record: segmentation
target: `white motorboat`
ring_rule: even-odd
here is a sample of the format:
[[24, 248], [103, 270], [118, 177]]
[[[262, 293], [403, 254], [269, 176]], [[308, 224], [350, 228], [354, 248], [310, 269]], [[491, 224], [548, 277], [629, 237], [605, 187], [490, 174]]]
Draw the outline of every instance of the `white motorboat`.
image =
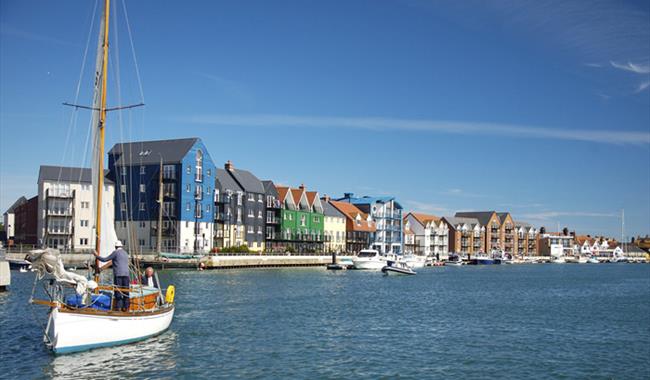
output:
[[598, 264], [601, 262], [594, 256], [592, 256], [587, 259], [587, 263], [594, 264]]
[[380, 255], [379, 251], [372, 249], [363, 249], [352, 259], [355, 269], [364, 270], [381, 270], [385, 265], [386, 267], [387, 258], [381, 255]]
[[588, 263], [589, 258], [585, 256], [579, 256], [577, 261], [579, 264], [583, 264]]
[[410, 254], [406, 255], [404, 255], [401, 260], [401, 261], [407, 265], [412, 268], [422, 268], [425, 266], [426, 260], [426, 256], [422, 256]]
[[415, 275], [416, 273], [412, 268], [408, 266], [405, 262], [388, 260], [387, 263], [381, 270], [385, 275], [393, 274], [406, 275]]
[[462, 259], [459, 255], [455, 254], [451, 254], [445, 262], [445, 266], [461, 266], [464, 264]]

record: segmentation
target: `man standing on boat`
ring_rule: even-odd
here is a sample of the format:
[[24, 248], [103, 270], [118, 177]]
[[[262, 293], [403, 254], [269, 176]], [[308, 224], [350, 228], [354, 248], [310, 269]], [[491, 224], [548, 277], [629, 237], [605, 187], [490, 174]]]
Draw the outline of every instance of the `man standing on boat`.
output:
[[105, 257], [101, 257], [97, 252], [94, 253], [97, 259], [103, 262], [111, 261], [112, 263], [114, 280], [114, 286], [122, 290], [114, 290], [114, 298], [115, 302], [114, 306], [115, 310], [128, 311], [129, 307], [129, 295], [128, 290], [130, 286], [130, 281], [129, 260], [127, 252], [123, 248], [122, 242], [119, 239], [115, 244], [115, 250], [109, 255]]

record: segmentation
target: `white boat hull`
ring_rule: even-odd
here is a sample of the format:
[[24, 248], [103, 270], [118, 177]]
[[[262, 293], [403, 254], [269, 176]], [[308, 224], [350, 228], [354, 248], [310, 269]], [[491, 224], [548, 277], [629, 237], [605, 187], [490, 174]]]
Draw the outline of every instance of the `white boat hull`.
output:
[[386, 264], [386, 260], [374, 259], [366, 260], [368, 259], [353, 259], [355, 269], [364, 270], [381, 270]]
[[135, 342], [162, 333], [170, 326], [174, 312], [174, 307], [172, 306], [167, 310], [157, 313], [139, 313], [135, 315], [123, 316], [119, 315], [63, 312], [54, 307], [50, 313], [44, 339], [46, 343], [55, 353], [59, 354], [83, 351], [95, 348], [113, 346]]

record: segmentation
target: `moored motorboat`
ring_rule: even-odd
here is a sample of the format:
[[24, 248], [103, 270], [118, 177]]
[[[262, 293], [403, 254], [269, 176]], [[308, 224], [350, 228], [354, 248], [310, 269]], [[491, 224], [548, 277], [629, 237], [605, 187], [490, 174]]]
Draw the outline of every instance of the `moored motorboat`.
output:
[[594, 256], [592, 256], [587, 259], [587, 263], [594, 264], [598, 264], [601, 262]]
[[389, 260], [385, 266], [380, 270], [386, 275], [390, 274], [409, 275], [414, 275], [417, 273], [405, 263], [400, 261], [395, 261]]
[[445, 262], [445, 266], [461, 266], [464, 264], [462, 259], [459, 255], [455, 254], [450, 254], [448, 258]]
[[407, 265], [412, 268], [423, 268], [425, 265], [426, 261], [426, 257], [412, 254], [407, 254], [409, 255], [404, 255], [401, 260], [403, 262]]
[[491, 256], [484, 253], [480, 253], [470, 258], [469, 263], [469, 264], [474, 265], [491, 265], [495, 264], [495, 261]]
[[561, 264], [563, 264], [567, 262], [564, 256], [551, 256], [550, 259], [550, 263]]
[[387, 261], [386, 257], [382, 256], [377, 250], [371, 249], [363, 249], [352, 259], [353, 263], [355, 269], [364, 270], [381, 270], [385, 266]]

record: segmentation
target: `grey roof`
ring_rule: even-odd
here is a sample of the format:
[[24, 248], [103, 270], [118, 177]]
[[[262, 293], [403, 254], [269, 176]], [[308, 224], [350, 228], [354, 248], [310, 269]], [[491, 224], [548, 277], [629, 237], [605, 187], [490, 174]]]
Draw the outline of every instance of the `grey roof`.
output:
[[476, 218], [484, 227], [488, 223], [491, 217], [495, 211], [481, 211], [477, 212], [458, 212], [454, 215], [457, 217], [472, 218]]
[[515, 221], [515, 226], [517, 227], [532, 228], [533, 226], [529, 223], [525, 222]]
[[5, 212], [6, 213], [13, 213], [16, 208], [23, 204], [27, 202], [27, 199], [23, 196], [22, 196], [16, 200]]
[[233, 169], [229, 171], [230, 173], [244, 190], [244, 191], [254, 193], [264, 194], [265, 190], [263, 185], [261, 181], [254, 175], [250, 172], [245, 170]]
[[497, 215], [501, 223], [503, 223], [508, 215], [510, 213], [506, 212], [499, 212], [501, 213], [497, 213]]
[[278, 199], [279, 195], [276, 188], [274, 184], [271, 180], [263, 180], [262, 183], [264, 187], [266, 195], [270, 195], [276, 197]]
[[[41, 165], [39, 171], [38, 183], [45, 181], [54, 181], [78, 183], [92, 183], [92, 172], [90, 168], [68, 167]], [[113, 183], [113, 181], [107, 178], [108, 170], [104, 170], [105, 178], [105, 182], [109, 183]]]
[[186, 138], [182, 139], [176, 139], [122, 143], [115, 144], [108, 154], [116, 157], [115, 165], [126, 166], [148, 164], [158, 164], [162, 155], [163, 163], [180, 163], [187, 153], [199, 139], [197, 138]]
[[244, 191], [243, 189], [225, 169], [216, 168], [216, 185], [222, 190], [230, 190], [234, 192], [240, 191]]
[[323, 207], [323, 212], [325, 216], [345, 218], [346, 216], [336, 208], [328, 201], [324, 200], [326, 199], [321, 198], [321, 203]]
[[449, 223], [447, 224], [449, 224], [455, 227], [456, 225], [463, 224], [468, 224], [472, 226], [477, 225], [481, 226], [482, 225], [478, 219], [477, 218], [465, 217], [454, 217], [446, 216], [442, 218]]

